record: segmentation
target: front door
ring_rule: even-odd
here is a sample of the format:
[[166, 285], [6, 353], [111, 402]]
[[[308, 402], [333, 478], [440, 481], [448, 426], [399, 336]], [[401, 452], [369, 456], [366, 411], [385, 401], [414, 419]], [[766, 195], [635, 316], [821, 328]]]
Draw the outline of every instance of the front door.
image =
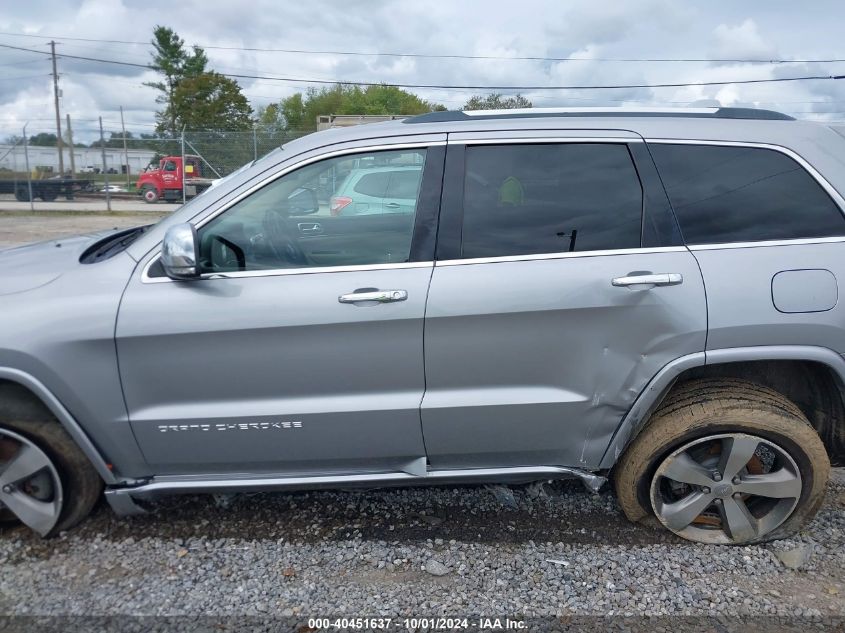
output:
[[[379, 152], [354, 151], [311, 163], [279, 176], [197, 227], [203, 276], [199, 280], [176, 282], [164, 277], [154, 259], [145, 275], [136, 275], [125, 292], [117, 324], [117, 344], [121, 375], [132, 427], [145, 456], [158, 474], [231, 472], [312, 474], [414, 470], [425, 456], [418, 411], [424, 388], [423, 321], [426, 296], [432, 270], [432, 223], [436, 217], [443, 162], [444, 147], [416, 147]], [[376, 156], [380, 164], [424, 161], [419, 198], [411, 212], [333, 218], [328, 203], [333, 193], [319, 183], [340, 182], [334, 172], [349, 172], [349, 163]]]
[[429, 293], [425, 332], [426, 392], [422, 407], [424, 435], [431, 465], [440, 468], [558, 465], [596, 467], [621, 419], [652, 376], [671, 359], [705, 349], [706, 308], [701, 274], [692, 255], [680, 242], [678, 232], [654, 168], [641, 140], [633, 134], [617, 137], [560, 132], [561, 141], [540, 144], [541, 139], [450, 137], [438, 255]]

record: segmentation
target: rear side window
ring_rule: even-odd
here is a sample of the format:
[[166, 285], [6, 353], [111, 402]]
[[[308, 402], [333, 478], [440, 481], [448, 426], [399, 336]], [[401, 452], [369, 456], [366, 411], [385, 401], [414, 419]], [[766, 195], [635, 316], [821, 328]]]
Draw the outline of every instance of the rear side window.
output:
[[830, 197], [813, 177], [797, 162], [779, 151], [761, 148], [675, 144], [651, 144], [650, 148], [687, 243], [696, 244], [794, 239], [845, 235], [845, 217]]
[[468, 147], [466, 151], [462, 241], [462, 256], [468, 258], [632, 248], [640, 247], [642, 208], [642, 188], [627, 147], [622, 144], [599, 144], [568, 143], [564, 144], [489, 145]]
[[386, 171], [368, 174], [363, 176], [354, 187], [354, 192], [373, 197], [392, 198], [400, 198], [412, 200], [417, 198], [422, 173], [421, 168], [398, 171]]
[[354, 187], [354, 192], [373, 197], [385, 197], [389, 179], [389, 172], [377, 172], [364, 175]]
[[421, 170], [417, 169], [392, 172], [388, 186], [386, 196], [388, 198], [415, 199], [417, 198], [421, 177]]

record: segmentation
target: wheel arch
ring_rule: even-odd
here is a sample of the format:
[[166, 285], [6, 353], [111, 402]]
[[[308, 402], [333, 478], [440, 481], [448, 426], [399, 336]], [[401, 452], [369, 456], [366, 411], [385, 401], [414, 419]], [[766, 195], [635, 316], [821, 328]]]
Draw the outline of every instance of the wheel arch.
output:
[[32, 375], [17, 369], [5, 367], [0, 367], [0, 386], [5, 384], [15, 388], [14, 397], [18, 402], [45, 409], [56, 418], [57, 422], [61, 425], [89, 461], [106, 484], [115, 484], [120, 483], [110, 469], [108, 464], [94, 444], [78, 423], [55, 395], [40, 381]]
[[646, 425], [652, 413], [656, 410], [676, 384], [697, 378], [722, 376], [746, 379], [763, 384], [778, 391], [796, 403], [823, 439], [833, 465], [845, 465], [845, 357], [830, 349], [816, 346], [782, 345], [720, 349], [691, 354], [678, 358], [664, 366], [639, 395], [618, 427], [600, 463], [600, 469], [611, 469], [630, 443]]

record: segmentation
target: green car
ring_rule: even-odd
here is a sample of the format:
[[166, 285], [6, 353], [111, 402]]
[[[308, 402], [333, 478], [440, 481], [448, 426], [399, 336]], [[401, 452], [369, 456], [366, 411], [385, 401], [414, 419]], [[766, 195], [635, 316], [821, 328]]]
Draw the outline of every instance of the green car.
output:
[[333, 216], [344, 216], [395, 213], [414, 213], [422, 174], [422, 164], [410, 166], [385, 166], [353, 169], [343, 181], [330, 200], [330, 211]]

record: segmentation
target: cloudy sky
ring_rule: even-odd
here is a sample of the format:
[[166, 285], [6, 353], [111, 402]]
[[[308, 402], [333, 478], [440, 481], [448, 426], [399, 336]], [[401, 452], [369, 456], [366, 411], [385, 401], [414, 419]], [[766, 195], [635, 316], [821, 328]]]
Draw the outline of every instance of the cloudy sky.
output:
[[[771, 64], [733, 61], [647, 62], [613, 61], [632, 58], [790, 60], [845, 59], [842, 0], [822, 0], [805, 4], [775, 0], [766, 2], [641, 0], [598, 2], [594, 0], [463, 0], [273, 1], [43, 0], [0, 0], [0, 43], [41, 52], [0, 48], [0, 140], [17, 132], [29, 120], [28, 132], [55, 131], [48, 40], [55, 37], [58, 53], [144, 64], [149, 61], [151, 32], [157, 23], [175, 29], [188, 43], [207, 47], [211, 67], [219, 72], [310, 79], [446, 85], [553, 86], [697, 82], [845, 74], [845, 61]], [[607, 105], [674, 105], [697, 104], [748, 105], [780, 110], [798, 117], [819, 120], [845, 120], [845, 79], [737, 85], [599, 90], [522, 90], [536, 107]], [[155, 76], [142, 68], [59, 58], [62, 115], [71, 114], [77, 138], [91, 140], [98, 115], [103, 117], [107, 132], [119, 129], [119, 106], [123, 106], [129, 131], [153, 131], [155, 92], [142, 84]], [[307, 87], [307, 83], [239, 79], [253, 107], [269, 104]], [[420, 96], [457, 110], [477, 89], [417, 89]], [[256, 51], [243, 48], [494, 57], [490, 59], [469, 59]], [[560, 58], [564, 61], [516, 60], [512, 57]]]

